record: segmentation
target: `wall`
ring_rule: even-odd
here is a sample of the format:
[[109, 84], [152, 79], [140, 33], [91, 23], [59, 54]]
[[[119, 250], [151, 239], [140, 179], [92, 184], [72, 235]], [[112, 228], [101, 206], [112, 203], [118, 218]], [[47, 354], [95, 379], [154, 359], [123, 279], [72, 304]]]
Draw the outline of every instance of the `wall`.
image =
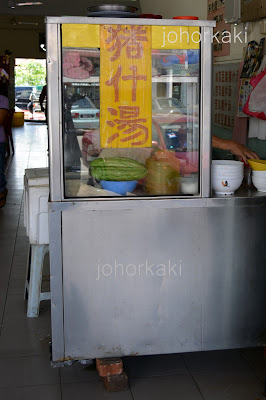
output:
[[45, 58], [45, 52], [40, 51], [39, 44], [39, 33], [45, 32], [44, 17], [22, 17], [4, 16], [0, 16], [0, 54], [4, 54], [5, 50], [7, 49], [12, 52], [12, 56], [15, 58]]
[[241, 44], [239, 40], [233, 41], [230, 46], [230, 55], [225, 57], [214, 57], [214, 63], [225, 63], [241, 61], [243, 58], [243, 53], [247, 45], [245, 42], [245, 37], [244, 32], [246, 27], [247, 31], [247, 42], [255, 39], [258, 43], [262, 37], [265, 37], [265, 34], [260, 34], [260, 29], [263, 22], [259, 21], [255, 21], [257, 22], [253, 22], [246, 24], [238, 24], [236, 27], [233, 23], [231, 26], [231, 30], [232, 40], [234, 37], [234, 28], [236, 28], [236, 34], [243, 31], [243, 33], [240, 37], [243, 42]]
[[[243, 36], [241, 35], [243, 41], [242, 45], [237, 39], [236, 43], [231, 43], [230, 50], [230, 55], [225, 57], [214, 57], [214, 64], [221, 64], [238, 62], [242, 61], [244, 56], [247, 44], [244, 42], [245, 38], [243, 33]], [[261, 21], [255, 21], [247, 24], [247, 42], [254, 40], [259, 43], [260, 39], [266, 35], [260, 33], [260, 29], [263, 22]], [[266, 141], [257, 139], [247, 139], [247, 146], [251, 149], [257, 152], [261, 157], [266, 159]], [[213, 133], [218, 136], [225, 139], [232, 139], [232, 131], [227, 129], [221, 128], [213, 125], [212, 130]], [[244, 32], [246, 26], [240, 23], [236, 28], [236, 33], [239, 33], [240, 31]], [[224, 158], [225, 154], [223, 151], [214, 151], [216, 158]], [[232, 38], [234, 37], [233, 30], [235, 26], [234, 23], [231, 27]], [[266, 45], [265, 43], [264, 53], [266, 54]]]
[[194, 16], [198, 16], [199, 19], [206, 20], [207, 18], [207, 9], [206, 0], [161, 0], [140, 0], [142, 8], [142, 13], [148, 13], [159, 14], [166, 18], [171, 18], [174, 16], [183, 16], [181, 15], [190, 16], [188, 15]]
[[42, 51], [39, 46], [39, 34], [45, 32], [44, 17], [31, 17], [5, 16], [1, 15], [0, 18], [0, 54], [4, 55], [6, 50], [11, 51], [10, 60], [10, 75], [9, 98], [10, 104], [13, 108], [15, 102], [14, 75], [14, 70], [15, 58], [21, 58], [44, 59], [46, 58], [46, 53]]
[[[98, 4], [111, 2], [116, 4], [121, 2], [129, 4], [138, 6], [138, 1], [126, 0], [75, 0], [75, 2], [63, 0], [42, 0], [43, 5], [39, 6], [17, 7], [13, 10], [7, 7], [8, 3], [8, 0], [0, 0], [0, 14], [23, 15], [68, 15], [79, 15], [86, 16], [88, 6], [94, 4]], [[167, 18], [171, 18], [176, 15], [195, 15], [202, 19], [207, 19], [207, 11], [206, 0], [163, 0], [165, 1], [157, 0], [139, 0], [143, 13], [149, 13], [160, 14]]]

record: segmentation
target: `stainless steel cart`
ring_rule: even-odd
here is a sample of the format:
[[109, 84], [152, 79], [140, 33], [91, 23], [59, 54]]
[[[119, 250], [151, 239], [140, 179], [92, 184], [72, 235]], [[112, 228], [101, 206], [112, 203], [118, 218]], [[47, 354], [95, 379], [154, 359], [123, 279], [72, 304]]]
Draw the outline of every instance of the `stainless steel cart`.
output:
[[[76, 360], [127, 355], [154, 354], [256, 346], [265, 321], [265, 254], [264, 249], [266, 206], [266, 196], [253, 191], [238, 192], [229, 198], [211, 197], [210, 173], [211, 153], [211, 68], [212, 60], [211, 43], [213, 22], [161, 20], [49, 17], [47, 21], [48, 103], [50, 156], [50, 202], [49, 206], [53, 361]], [[133, 27], [149, 33], [151, 59], [147, 53], [149, 81], [141, 90], [148, 90], [143, 107], [150, 107], [150, 113], [140, 118], [153, 120], [148, 128], [142, 128], [151, 141], [150, 147], [132, 145], [121, 150], [120, 145], [108, 146], [111, 142], [110, 135], [104, 143], [104, 107], [108, 103], [114, 114], [118, 112], [117, 106], [102, 84], [101, 74], [109, 73], [109, 86], [114, 82], [111, 67], [102, 63], [103, 28], [120, 35], [118, 40], [122, 40]], [[136, 180], [136, 189], [125, 195], [104, 188], [104, 179], [96, 179], [90, 164], [96, 159], [121, 156], [139, 161], [152, 160], [155, 167], [168, 172], [172, 167], [153, 160], [155, 146], [159, 147], [163, 154], [170, 154], [170, 161], [178, 159], [179, 170], [172, 175], [174, 180], [170, 185], [164, 180], [160, 190], [146, 190], [148, 178]], [[192, 35], [196, 31], [202, 42], [180, 42], [178, 36], [185, 28]], [[113, 57], [117, 44], [113, 37], [109, 38], [107, 50]], [[162, 99], [168, 101], [167, 112], [158, 111]], [[182, 189], [181, 180], [194, 179]], [[83, 77], [83, 70], [69, 70], [72, 68], [87, 69], [87, 77]], [[86, 125], [79, 129], [77, 118]], [[140, 64], [135, 63], [131, 71], [137, 70]], [[136, 123], [129, 128], [136, 134]], [[132, 111], [136, 105], [130, 103], [127, 107]], [[126, 68], [126, 61], [121, 60], [121, 68]], [[136, 36], [129, 43], [136, 46]], [[117, 116], [108, 127], [114, 127]], [[126, 40], [120, 49], [126, 48]], [[165, 49], [166, 38], [169, 48]], [[156, 103], [152, 109], [152, 99]]]

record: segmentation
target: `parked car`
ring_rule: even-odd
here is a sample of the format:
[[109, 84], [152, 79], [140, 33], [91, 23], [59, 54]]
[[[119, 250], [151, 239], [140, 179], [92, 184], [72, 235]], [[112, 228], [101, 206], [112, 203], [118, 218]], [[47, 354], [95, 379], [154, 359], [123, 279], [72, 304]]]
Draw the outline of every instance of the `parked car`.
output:
[[71, 114], [75, 130], [76, 129], [94, 129], [99, 127], [99, 109], [95, 105], [91, 99], [87, 97], [82, 98], [72, 103], [71, 110]]
[[22, 89], [24, 88], [16, 88], [15, 95], [15, 106], [21, 109], [22, 110], [27, 110], [27, 106], [30, 101], [30, 97], [32, 92], [32, 88]]
[[158, 97], [152, 99], [152, 109], [153, 113], [160, 113], [164, 114], [181, 113], [186, 114], [187, 112], [187, 107], [177, 99], [173, 98]]

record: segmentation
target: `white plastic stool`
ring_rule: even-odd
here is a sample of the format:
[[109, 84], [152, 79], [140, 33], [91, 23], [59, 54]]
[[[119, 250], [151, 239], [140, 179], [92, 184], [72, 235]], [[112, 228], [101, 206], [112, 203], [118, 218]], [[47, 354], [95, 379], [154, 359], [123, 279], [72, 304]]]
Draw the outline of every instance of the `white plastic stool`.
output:
[[28, 297], [27, 310], [27, 317], [38, 317], [39, 313], [40, 301], [45, 300], [51, 300], [51, 292], [41, 292], [42, 277], [44, 256], [49, 250], [49, 244], [38, 244], [36, 245], [30, 245], [28, 264], [26, 277], [24, 297]]
[[43, 265], [44, 256], [49, 249], [48, 214], [49, 180], [49, 173], [48, 168], [36, 168], [34, 169], [26, 169], [24, 179], [24, 222], [27, 234], [29, 237], [30, 246], [25, 285], [25, 298], [28, 298], [27, 313], [27, 317], [38, 317], [39, 313], [40, 301], [45, 300], [49, 300], [51, 296], [50, 292], [41, 292]]

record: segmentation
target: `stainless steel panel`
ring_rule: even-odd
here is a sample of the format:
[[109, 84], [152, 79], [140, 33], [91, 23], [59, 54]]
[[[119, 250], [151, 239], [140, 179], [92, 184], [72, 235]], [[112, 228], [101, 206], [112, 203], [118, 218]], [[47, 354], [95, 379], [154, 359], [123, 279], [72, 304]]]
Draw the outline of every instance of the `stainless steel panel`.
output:
[[63, 313], [63, 286], [62, 282], [63, 266], [61, 248], [62, 247], [61, 240], [61, 210], [56, 211], [52, 210], [49, 202], [49, 234], [50, 242], [49, 246], [50, 266], [50, 279], [51, 301], [51, 313], [52, 335], [52, 356], [53, 360], [59, 360], [64, 358], [64, 342], [63, 338], [64, 336]]
[[145, 209], [152, 208], [156, 209], [165, 208], [191, 208], [214, 207], [229, 207], [264, 206], [266, 202], [266, 198], [265, 194], [254, 189], [241, 188], [237, 191], [234, 196], [217, 196], [210, 198], [191, 198], [187, 199], [181, 198], [177, 199], [157, 198], [153, 198], [149, 201], [140, 199], [139, 198], [131, 199], [126, 198], [120, 201], [111, 199], [107, 201], [100, 200], [77, 200], [73, 202], [68, 201], [59, 203], [56, 202], [49, 205], [51, 211], [63, 211], [70, 208], [74, 210], [84, 211], [89, 210], [103, 210], [136, 209], [140, 208]]
[[[216, 26], [216, 21], [198, 20], [185, 20], [163, 19], [146, 19], [138, 18], [137, 20], [133, 18], [127, 18], [126, 23], [129, 25], [148, 25], [179, 26], [184, 26], [209, 27], [211, 28]], [[46, 17], [46, 23], [55, 24], [107, 24], [120, 24], [125, 23], [125, 19], [117, 18], [104, 18], [80, 17]]]
[[202, 180], [201, 185], [201, 191], [202, 197], [210, 197], [211, 193], [211, 175], [210, 171], [211, 157], [211, 108], [211, 96], [212, 82], [211, 78], [212, 74], [212, 46], [211, 42], [212, 34], [212, 28], [204, 27], [201, 31], [202, 36], [201, 47], [201, 118], [201, 138], [200, 142], [201, 146], [201, 176]]
[[[153, 354], [254, 346], [258, 343], [258, 336], [263, 329], [266, 311], [265, 292], [265, 253], [263, 248], [266, 231], [266, 197], [235, 198], [235, 207], [233, 199], [199, 199], [194, 201], [195, 207], [178, 207], [179, 201], [171, 200], [172, 208], [160, 207], [161, 200], [156, 207], [119, 208], [116, 203], [94, 202], [94, 209], [88, 210], [92, 203], [64, 204], [62, 214], [62, 233], [65, 357], [78, 359], [135, 354]], [[133, 277], [134, 267], [147, 263], [153, 266], [154, 275], [137, 273]], [[166, 266], [176, 264], [175, 273], [159, 276], [155, 267], [161, 264]], [[99, 275], [99, 269], [107, 274], [111, 269], [106, 264], [112, 265], [112, 276]], [[117, 267], [116, 277], [114, 270], [118, 264], [124, 265], [124, 275], [119, 274], [123, 267]]]
[[48, 92], [47, 90], [48, 106], [48, 122], [49, 144], [49, 154], [50, 166], [49, 170], [50, 176], [50, 199], [53, 201], [60, 201], [62, 198], [62, 142], [61, 131], [62, 122], [61, 109], [61, 68], [60, 53], [61, 55], [60, 44], [61, 40], [60, 35], [60, 26], [49, 24], [46, 26], [47, 44], [47, 84]]

